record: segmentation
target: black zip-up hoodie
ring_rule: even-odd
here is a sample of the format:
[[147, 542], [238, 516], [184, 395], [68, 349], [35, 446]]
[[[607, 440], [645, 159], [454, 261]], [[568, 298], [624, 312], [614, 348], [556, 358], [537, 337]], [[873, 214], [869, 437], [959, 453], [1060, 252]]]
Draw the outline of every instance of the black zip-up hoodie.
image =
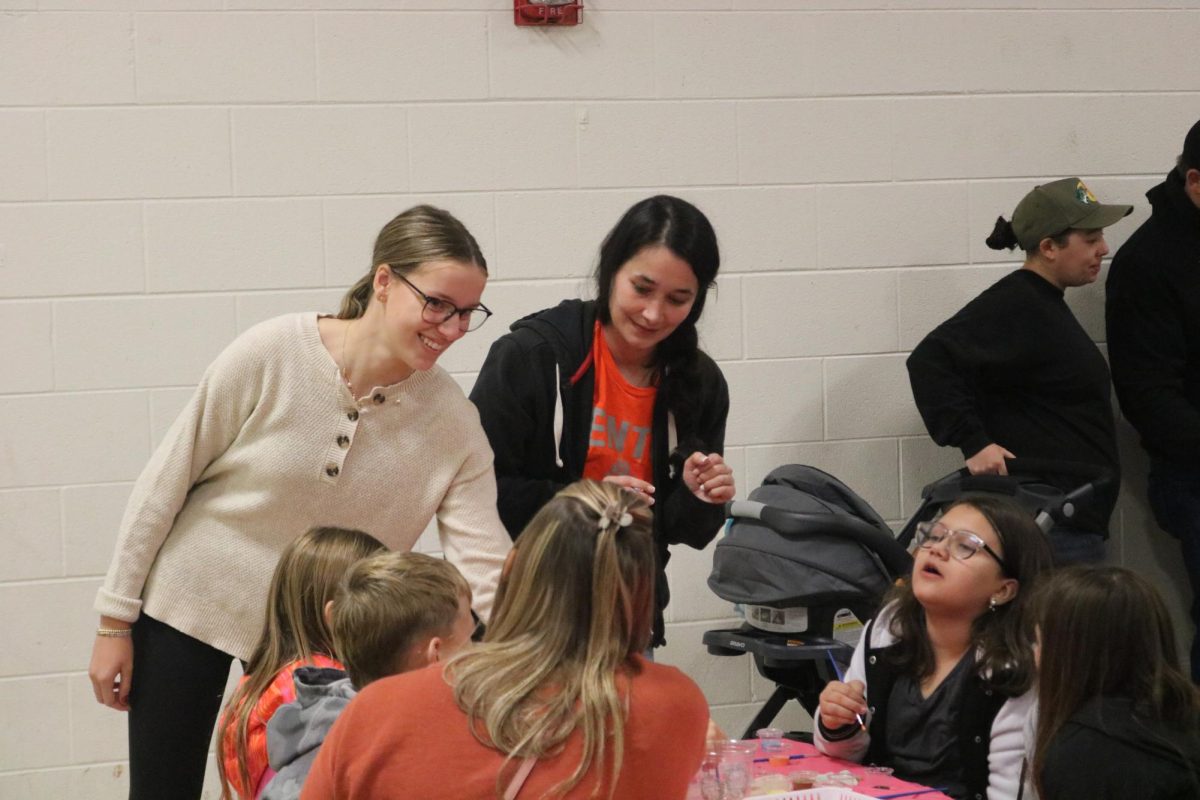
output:
[[[535, 513], [561, 488], [583, 477], [593, 413], [595, 374], [591, 359], [596, 313], [595, 301], [569, 300], [513, 323], [511, 331], [493, 344], [470, 395], [495, 454], [499, 515], [514, 540]], [[665, 643], [662, 611], [670, 598], [664, 569], [669, 558], [668, 545], [683, 543], [702, 550], [715, 536], [724, 521], [723, 506], [698, 499], [682, 484], [682, 464], [693, 451], [723, 453], [725, 426], [729, 406], [728, 387], [718, 366], [701, 351], [698, 364], [699, 386], [691, 400], [693, 424], [677, 431], [674, 419], [662, 402], [655, 401], [651, 434], [652, 483], [655, 487], [654, 531], [658, 560], [653, 646]]]
[[1117, 697], [1098, 697], [1084, 705], [1060, 730], [1047, 749], [1042, 777], [1042, 800], [1186, 800], [1200, 799], [1200, 735], [1194, 726], [1189, 729], [1171, 726], [1139, 716], [1131, 700]]
[[1151, 217], [1120, 247], [1111, 265], [1106, 284], [1106, 324], [1112, 374], [1121, 410], [1141, 436], [1146, 450], [1154, 457], [1192, 468], [1200, 451], [1200, 211], [1186, 194], [1182, 178], [1174, 170], [1165, 180], [1146, 193], [1152, 207]]

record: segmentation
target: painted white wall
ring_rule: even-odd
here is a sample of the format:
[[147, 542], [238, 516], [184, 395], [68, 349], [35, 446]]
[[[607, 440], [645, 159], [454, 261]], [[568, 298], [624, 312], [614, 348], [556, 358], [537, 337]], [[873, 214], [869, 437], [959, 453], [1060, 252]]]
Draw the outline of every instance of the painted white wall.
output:
[[[1137, 203], [1136, 215], [1111, 230], [1114, 248], [1147, 214], [1142, 193], [1167, 171], [1200, 107], [1194, 43], [1200, 35], [1200, 0], [1056, 0], [590, 0], [582, 27], [549, 31], [514, 28], [507, 0], [0, 0], [0, 607], [6, 608], [0, 683], [0, 798], [124, 797], [124, 719], [95, 704], [85, 673], [95, 620], [91, 605], [131, 482], [211, 357], [248, 325], [284, 311], [334, 308], [342, 288], [368, 266], [372, 235], [384, 221], [418, 199], [449, 207], [477, 234], [493, 267], [486, 299], [498, 316], [442, 359], [468, 388], [490, 342], [515, 318], [581, 291], [601, 236], [630, 202], [663, 189], [689, 198], [711, 214], [726, 258], [702, 335], [732, 384], [729, 452], [743, 495], [777, 464], [803, 460], [839, 475], [894, 522], [912, 513], [921, 485], [960, 463], [927, 441], [910, 397], [902, 360], [921, 335], [1017, 262], [982, 246], [991, 226], [1036, 180], [1078, 174], [1103, 198]], [[712, 553], [676, 552], [668, 645], [661, 659], [684, 667], [705, 688], [717, 719], [736, 731], [770, 691], [746, 658], [711, 658], [698, 637], [731, 614], [704, 586]], [[1111, 540], [1112, 559], [1152, 575], [1181, 621], [1188, 593], [1174, 544], [1152, 526], [1143, 499], [1144, 458], [1127, 429], [1122, 440], [1128, 479]], [[1069, 300], [1093, 336], [1103, 339], [1102, 285], [1072, 292]]]

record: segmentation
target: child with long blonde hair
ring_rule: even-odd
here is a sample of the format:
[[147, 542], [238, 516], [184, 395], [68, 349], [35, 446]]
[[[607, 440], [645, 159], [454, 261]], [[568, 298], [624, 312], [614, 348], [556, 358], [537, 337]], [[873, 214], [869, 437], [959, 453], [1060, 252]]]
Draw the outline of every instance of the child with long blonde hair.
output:
[[257, 798], [271, 777], [266, 748], [266, 725], [277, 708], [294, 699], [293, 672], [302, 666], [342, 668], [336, 658], [334, 640], [324, 609], [332, 598], [342, 577], [353, 563], [385, 548], [380, 542], [362, 531], [317, 526], [295, 540], [282, 553], [271, 580], [266, 617], [259, 642], [245, 669], [245, 674], [227, 704], [219, 724], [220, 757], [218, 762], [223, 798], [231, 798], [234, 793], [243, 798]]

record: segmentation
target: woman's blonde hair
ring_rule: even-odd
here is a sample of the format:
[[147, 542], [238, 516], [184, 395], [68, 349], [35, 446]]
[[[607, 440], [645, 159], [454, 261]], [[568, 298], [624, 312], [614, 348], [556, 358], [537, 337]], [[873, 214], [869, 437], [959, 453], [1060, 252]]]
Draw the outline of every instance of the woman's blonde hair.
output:
[[[482, 644], [450, 661], [445, 671], [460, 708], [467, 714], [470, 729], [481, 743], [507, 754], [506, 767], [515, 759], [554, 755], [577, 728], [583, 732], [582, 757], [574, 772], [549, 792], [560, 796], [575, 787], [594, 766], [598, 791], [607, 768], [611, 795], [622, 765], [629, 671], [635, 668], [634, 656], [648, 647], [653, 619], [655, 560], [650, 511], [644, 496], [611, 484], [585, 480], [564, 488], [538, 512], [517, 539], [512, 567], [500, 583], [494, 614]], [[508, 770], [498, 776], [496, 793], [501, 794]], [[618, 680], [626, 680], [624, 696], [618, 687]]]
[[428, 205], [417, 205], [399, 214], [382, 228], [376, 239], [370, 269], [346, 292], [336, 318], [343, 319], [355, 319], [363, 316], [372, 298], [374, 277], [379, 266], [386, 264], [394, 276], [403, 277], [427, 262], [449, 260], [473, 264], [487, 274], [486, 261], [475, 238], [461, 222], [448, 212]]
[[[232, 743], [238, 767], [238, 782], [247, 796], [253, 796], [255, 790], [249, 774], [247, 733], [251, 716], [265, 690], [285, 666], [294, 661], [311, 661], [316, 654], [335, 656], [334, 639], [324, 614], [325, 605], [333, 596], [343, 576], [352, 564], [385, 548], [378, 540], [363, 532], [332, 527], [315, 527], [291, 542], [281, 554], [270, 583], [265, 622], [257, 645], [245, 669], [245, 677], [225, 706], [219, 727], [218, 743]], [[232, 797], [231, 787], [223, 758], [217, 758], [223, 798]]]

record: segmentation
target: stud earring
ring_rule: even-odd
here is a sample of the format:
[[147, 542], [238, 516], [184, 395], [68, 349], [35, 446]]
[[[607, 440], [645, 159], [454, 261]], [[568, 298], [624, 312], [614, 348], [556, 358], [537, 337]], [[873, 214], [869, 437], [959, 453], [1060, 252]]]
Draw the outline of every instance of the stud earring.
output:
[[995, 597], [991, 597], [989, 600], [989, 610], [994, 612], [998, 609], [998, 604]]

